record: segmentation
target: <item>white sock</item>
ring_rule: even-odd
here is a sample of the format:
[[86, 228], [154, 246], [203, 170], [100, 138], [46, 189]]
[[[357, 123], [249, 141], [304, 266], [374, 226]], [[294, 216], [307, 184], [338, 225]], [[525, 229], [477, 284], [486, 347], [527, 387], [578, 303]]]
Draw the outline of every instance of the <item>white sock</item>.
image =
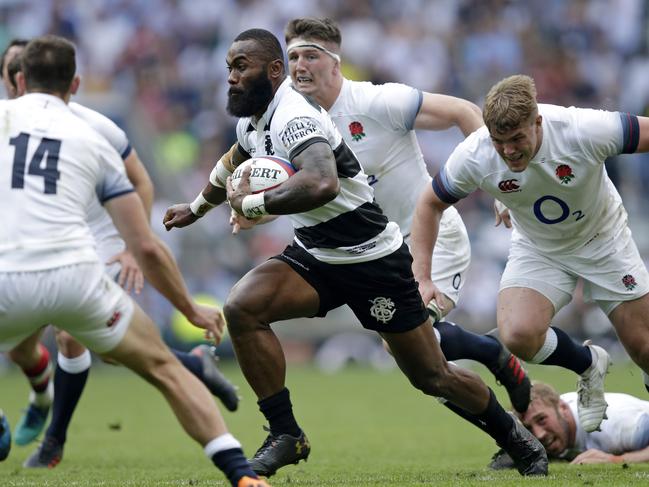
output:
[[54, 390], [53, 389], [53, 382], [54, 381], [50, 380], [46, 389], [42, 392], [37, 393], [32, 390], [29, 396], [29, 402], [37, 406], [42, 409], [50, 407], [53, 401]]
[[548, 358], [556, 349], [558, 341], [557, 335], [553, 329], [550, 326], [546, 332], [545, 341], [541, 348], [537, 353], [532, 359], [527, 362], [535, 364], [540, 364]]
[[211, 459], [213, 455], [221, 451], [229, 450], [237, 448], [242, 449], [242, 445], [233, 435], [229, 433], [222, 434], [224, 435], [219, 436], [207, 443], [204, 448], [204, 451], [207, 457]]
[[78, 374], [83, 372], [90, 368], [92, 361], [90, 352], [86, 349], [84, 353], [78, 357], [72, 358], [65, 357], [61, 352], [58, 352], [57, 358], [57, 362], [61, 369], [66, 372], [70, 374]]

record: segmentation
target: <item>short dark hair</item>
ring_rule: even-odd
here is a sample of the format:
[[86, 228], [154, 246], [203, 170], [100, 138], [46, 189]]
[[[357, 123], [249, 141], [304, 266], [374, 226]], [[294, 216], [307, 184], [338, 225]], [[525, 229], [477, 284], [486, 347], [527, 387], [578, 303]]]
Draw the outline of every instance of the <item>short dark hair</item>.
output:
[[21, 56], [21, 64], [25, 79], [27, 91], [42, 91], [50, 93], [65, 94], [69, 90], [76, 71], [75, 48], [71, 42], [64, 38], [52, 35], [48, 35], [33, 39], [27, 45]]
[[339, 28], [333, 20], [329, 18], [297, 18], [288, 22], [285, 31], [285, 40], [287, 44], [293, 39], [299, 37], [311, 40], [314, 39], [333, 43], [340, 47], [342, 42], [342, 36]]
[[241, 32], [234, 40], [234, 42], [240, 41], [253, 40], [261, 47], [261, 56], [267, 63], [280, 59], [283, 63], [284, 59], [283, 50], [279, 41], [276, 36], [269, 31], [255, 28]]
[[14, 38], [10, 42], [3, 52], [0, 61], [0, 78], [2, 78], [5, 64], [6, 57], [8, 52], [11, 48], [16, 46], [23, 47], [27, 45], [29, 41], [25, 39]]

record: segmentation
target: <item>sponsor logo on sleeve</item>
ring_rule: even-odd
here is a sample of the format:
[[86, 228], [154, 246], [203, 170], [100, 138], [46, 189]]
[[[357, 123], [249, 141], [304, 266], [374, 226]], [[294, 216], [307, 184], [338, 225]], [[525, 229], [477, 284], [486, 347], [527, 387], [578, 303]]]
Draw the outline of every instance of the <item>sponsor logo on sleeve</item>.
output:
[[280, 138], [285, 147], [289, 150], [305, 140], [307, 140], [315, 136], [319, 136], [326, 137], [316, 119], [308, 117], [296, 117], [287, 123], [280, 135]]

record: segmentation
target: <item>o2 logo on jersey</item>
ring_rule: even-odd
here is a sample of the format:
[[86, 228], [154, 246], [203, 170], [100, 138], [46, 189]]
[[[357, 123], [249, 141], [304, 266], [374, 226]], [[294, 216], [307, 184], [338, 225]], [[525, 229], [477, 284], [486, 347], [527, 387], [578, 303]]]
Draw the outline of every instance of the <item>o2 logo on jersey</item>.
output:
[[[535, 217], [542, 223], [550, 225], [560, 223], [566, 220], [572, 215], [575, 221], [579, 221], [587, 215], [581, 210], [571, 211], [567, 203], [559, 198], [551, 195], [546, 195], [541, 197], [534, 202], [533, 209]], [[554, 205], [560, 210], [560, 214], [557, 216], [547, 216], [547, 204]], [[546, 209], [544, 213], [543, 207], [544, 203], [546, 205]]]
[[503, 180], [498, 183], [498, 187], [501, 192], [504, 193], [520, 192], [521, 190], [517, 179], [510, 179], [508, 180]]

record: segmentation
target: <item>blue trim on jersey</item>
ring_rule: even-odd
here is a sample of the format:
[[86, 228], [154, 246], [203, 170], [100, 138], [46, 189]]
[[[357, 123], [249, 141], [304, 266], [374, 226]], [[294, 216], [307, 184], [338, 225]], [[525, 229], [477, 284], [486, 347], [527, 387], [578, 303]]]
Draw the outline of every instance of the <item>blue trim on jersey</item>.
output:
[[104, 204], [111, 199], [127, 194], [131, 193], [135, 191], [134, 188], [130, 188], [132, 189], [125, 190], [111, 194], [106, 196], [101, 200], [100, 201], [102, 205]]
[[418, 95], [417, 100], [417, 102], [414, 108], [414, 111], [411, 118], [410, 117], [410, 122], [406, 124], [406, 125], [407, 130], [413, 130], [414, 128], [416, 118], [418, 115], [420, 110], [423, 103], [423, 92], [418, 89], [416, 90]]
[[448, 182], [443, 168], [432, 180], [432, 187], [435, 193], [440, 200], [448, 204], [453, 204], [459, 201], [462, 197], [456, 197], [448, 188]]
[[123, 160], [127, 159], [128, 156], [130, 156], [132, 149], [132, 147], [129, 142], [126, 148], [122, 151], [121, 156]]
[[623, 140], [621, 153], [626, 154], [633, 153], [637, 150], [639, 142], [639, 124], [637, 116], [627, 113], [620, 113], [619, 114], [622, 123], [623, 131]]

